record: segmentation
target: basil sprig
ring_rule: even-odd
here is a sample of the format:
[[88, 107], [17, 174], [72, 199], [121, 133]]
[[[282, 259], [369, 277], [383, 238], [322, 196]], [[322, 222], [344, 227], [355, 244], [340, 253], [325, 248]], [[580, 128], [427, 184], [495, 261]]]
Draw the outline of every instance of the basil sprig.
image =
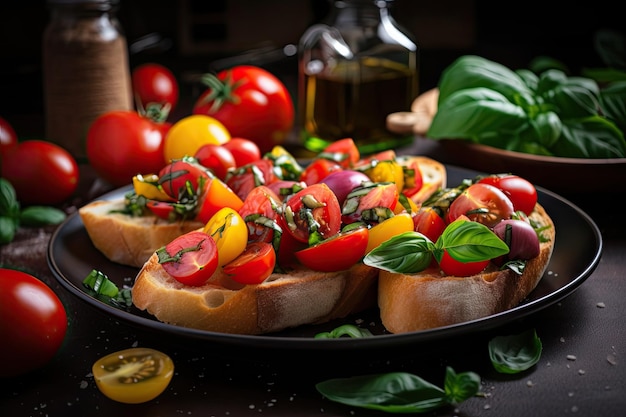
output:
[[499, 336], [490, 340], [488, 345], [490, 360], [495, 370], [501, 373], [509, 374], [513, 374], [525, 371], [533, 366], [539, 361], [542, 351], [542, 344], [535, 330], [531, 329], [516, 335], [504, 336]]
[[477, 394], [480, 386], [480, 376], [473, 372], [456, 373], [451, 367], [447, 367], [443, 389], [415, 375], [404, 372], [395, 372], [334, 379], [327, 380], [316, 384], [316, 389], [324, 396], [330, 400], [347, 405], [393, 413], [425, 413], [447, 405], [455, 405]]
[[475, 262], [489, 260], [507, 254], [509, 250], [508, 246], [486, 226], [477, 222], [459, 219], [449, 224], [435, 243], [419, 232], [411, 231], [399, 234], [382, 243], [371, 251], [364, 257], [363, 262], [367, 265], [391, 272], [408, 274], [421, 272], [429, 266], [433, 258], [440, 263], [445, 249], [453, 259], [463, 262]]

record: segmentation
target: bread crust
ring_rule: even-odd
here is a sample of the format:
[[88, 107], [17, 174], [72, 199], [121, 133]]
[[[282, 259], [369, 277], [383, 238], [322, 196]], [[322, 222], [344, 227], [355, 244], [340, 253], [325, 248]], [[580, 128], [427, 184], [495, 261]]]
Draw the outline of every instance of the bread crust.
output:
[[112, 200], [99, 200], [89, 203], [78, 210], [81, 219], [93, 245], [111, 261], [121, 264], [140, 268], [157, 249], [165, 245], [184, 233], [203, 227], [202, 223], [195, 221], [189, 221], [169, 222], [153, 215], [139, 216], [132, 216], [121, 213], [124, 208], [124, 198]]
[[133, 304], [138, 308], [146, 311], [165, 323], [213, 332], [254, 335], [275, 332], [288, 328], [307, 324], [322, 323], [376, 306], [376, 289], [378, 270], [360, 263], [348, 270], [329, 273], [314, 271], [302, 268], [283, 274], [273, 273], [264, 283], [253, 285], [244, 285], [234, 282], [220, 269], [202, 286], [192, 287], [181, 284], [168, 274], [158, 262], [158, 256], [154, 253], [138, 273], [132, 290]]
[[379, 275], [378, 302], [382, 323], [390, 333], [403, 333], [441, 327], [474, 320], [496, 314], [515, 307], [531, 293], [540, 281], [547, 267], [554, 248], [555, 236], [554, 224], [542, 206], [538, 204], [530, 217], [541, 225], [551, 226], [542, 233], [548, 240], [540, 244], [540, 255], [527, 262], [526, 268], [521, 276], [509, 269], [499, 270], [492, 264], [482, 273], [468, 277], [442, 276], [438, 269], [433, 268], [414, 274], [399, 274], [381, 270]]

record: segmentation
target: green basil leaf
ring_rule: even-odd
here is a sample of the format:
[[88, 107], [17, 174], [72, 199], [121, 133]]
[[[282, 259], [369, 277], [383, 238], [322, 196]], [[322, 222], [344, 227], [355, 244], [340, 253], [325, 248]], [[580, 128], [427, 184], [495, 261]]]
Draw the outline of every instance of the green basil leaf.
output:
[[83, 285], [88, 289], [99, 295], [113, 298], [117, 296], [119, 291], [118, 287], [103, 273], [96, 270], [92, 270], [83, 281]]
[[532, 128], [527, 130], [527, 132], [531, 132], [532, 139], [524, 142], [536, 141], [545, 148], [549, 148], [554, 145], [562, 133], [563, 125], [558, 114], [552, 111], [540, 113], [534, 118], [529, 121]]
[[0, 178], [0, 215], [11, 217], [16, 217], [19, 215], [20, 207], [19, 203], [16, 198], [16, 193], [14, 188], [10, 182], [3, 178]]
[[626, 141], [624, 137], [624, 133], [611, 121], [600, 116], [594, 116], [583, 119], [564, 121], [562, 135], [552, 148], [554, 154], [562, 157], [583, 158], [622, 158], [626, 157]]
[[449, 224], [435, 243], [435, 247], [437, 250], [434, 255], [438, 262], [441, 260], [442, 250], [446, 250], [450, 256], [459, 261], [464, 262], [475, 262], [492, 259], [508, 253], [509, 249], [505, 242], [500, 239], [489, 228], [482, 224], [477, 222], [462, 220], [458, 220]]
[[490, 340], [488, 345], [490, 358], [492, 365], [498, 372], [508, 374], [513, 374], [525, 371], [535, 365], [539, 361], [542, 351], [542, 344], [536, 332], [536, 330], [532, 329], [516, 335], [496, 337]]
[[5, 216], [0, 216], [0, 245], [9, 243], [14, 240], [15, 236], [18, 226], [14, 218], [9, 217]]
[[57, 208], [46, 206], [29, 206], [20, 212], [20, 223], [29, 226], [35, 226], [56, 225], [62, 223], [66, 218], [65, 212]]
[[447, 401], [451, 404], [455, 405], [472, 397], [478, 394], [481, 380], [479, 375], [473, 372], [466, 372], [457, 374], [451, 367], [447, 367], [444, 385]]
[[626, 134], [626, 81], [621, 82], [617, 82], [610, 85], [603, 89], [600, 93], [600, 102], [603, 113], [606, 117], [615, 122], [618, 127]]
[[374, 335], [367, 329], [363, 329], [357, 326], [349, 324], [345, 324], [336, 328], [329, 332], [324, 332], [316, 334], [315, 337], [316, 339], [329, 338], [339, 338], [344, 336], [348, 336], [352, 338], [356, 338], [369, 337]]
[[383, 374], [379, 374], [333, 379], [316, 384], [316, 389], [324, 396], [330, 400], [344, 404], [369, 409], [373, 409], [393, 413], [424, 413], [448, 404], [445, 391], [415, 375], [403, 372], [394, 372]]
[[433, 243], [425, 236], [418, 232], [413, 232], [409, 231], [394, 236], [369, 252], [362, 261], [367, 265], [391, 272], [398, 273], [416, 273], [424, 270], [430, 265], [432, 258]]
[[599, 102], [597, 95], [585, 87], [575, 85], [569, 86], [560, 86], [552, 90], [544, 96], [546, 102], [551, 104], [561, 119], [576, 119], [591, 116], [598, 114]]

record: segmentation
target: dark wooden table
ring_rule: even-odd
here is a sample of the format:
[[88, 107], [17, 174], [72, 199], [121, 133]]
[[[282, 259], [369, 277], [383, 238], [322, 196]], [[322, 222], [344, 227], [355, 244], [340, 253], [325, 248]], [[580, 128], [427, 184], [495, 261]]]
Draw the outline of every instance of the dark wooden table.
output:
[[[496, 373], [490, 365], [486, 345], [493, 332], [458, 336], [433, 343], [415, 345], [402, 352], [380, 350], [372, 354], [344, 355], [338, 359], [327, 353], [322, 355], [299, 353], [267, 356], [253, 348], [229, 351], [218, 347], [160, 334], [133, 326], [106, 315], [69, 293], [53, 277], [46, 260], [47, 245], [54, 228], [21, 229], [14, 243], [0, 247], [0, 264], [19, 266], [38, 276], [55, 290], [66, 306], [69, 322], [67, 337], [58, 355], [44, 368], [22, 377], [1, 380], [0, 411], [3, 416], [260, 416], [380, 416], [384, 413], [346, 406], [325, 400], [315, 389], [315, 383], [330, 378], [378, 372], [408, 371], [441, 386], [446, 366], [452, 366], [457, 372], [474, 371], [482, 377], [481, 390], [484, 394], [465, 401], [456, 408], [442, 409], [426, 415], [441, 416], [618, 416], [626, 411], [626, 324], [626, 262], [626, 223], [618, 200], [624, 196], [589, 192], [565, 197], [590, 215], [601, 230], [603, 241], [602, 258], [591, 276], [568, 297], [534, 314], [494, 330], [498, 334], [505, 334], [522, 326], [535, 328], [543, 343], [543, 352], [540, 362], [526, 373], [509, 376]], [[108, 353], [136, 346], [153, 347], [171, 355], [176, 365], [175, 375], [168, 389], [154, 401], [138, 405], [125, 405], [109, 400], [98, 391], [91, 374], [91, 367], [95, 360]], [[84, 196], [67, 209], [71, 210], [105, 190], [89, 185]], [[420, 147], [420, 152], [445, 160], [446, 156], [435, 146]], [[94, 180], [87, 175], [83, 181]]]

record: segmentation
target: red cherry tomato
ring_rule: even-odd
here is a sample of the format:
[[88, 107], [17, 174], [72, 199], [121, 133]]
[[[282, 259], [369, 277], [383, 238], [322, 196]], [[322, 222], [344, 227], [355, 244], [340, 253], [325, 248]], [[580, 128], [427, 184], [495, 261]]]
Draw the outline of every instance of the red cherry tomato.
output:
[[326, 184], [318, 183], [309, 186], [295, 194], [284, 204], [283, 211], [287, 231], [297, 240], [304, 242], [309, 242], [310, 235], [314, 231], [322, 240], [327, 239], [339, 232], [341, 225], [341, 210], [336, 196]]
[[230, 276], [230, 278], [237, 282], [248, 285], [261, 283], [272, 274], [276, 263], [276, 254], [272, 244], [265, 242], [250, 242], [247, 246], [243, 253], [227, 264], [223, 266], [223, 272]]
[[162, 168], [158, 174], [159, 178], [159, 182], [162, 186], [165, 193], [176, 200], [180, 200], [181, 196], [190, 195], [194, 195], [200, 191], [201, 180], [205, 183], [211, 179], [212, 175], [207, 168], [199, 164], [192, 159], [185, 158], [180, 160], [175, 160]]
[[194, 156], [200, 164], [211, 170], [216, 176], [222, 180], [224, 180], [229, 169], [234, 169], [237, 165], [233, 155], [225, 146], [214, 144], [205, 144], [200, 147]]
[[[363, 221], [369, 224], [375, 224], [393, 215], [393, 210], [397, 204], [399, 196], [398, 190], [395, 183], [372, 183], [358, 187], [348, 194], [342, 208], [342, 223], [347, 224], [359, 221]], [[383, 211], [387, 209], [392, 212], [389, 216], [380, 217], [378, 211], [379, 209]]]
[[212, 237], [201, 231], [193, 231], [180, 236], [162, 248], [157, 251], [159, 258], [159, 262], [167, 273], [183, 284], [193, 286], [199, 286], [204, 284], [213, 274], [217, 270], [218, 264], [218, 256], [216, 244]]
[[296, 258], [305, 266], [310, 269], [325, 272], [339, 271], [348, 269], [360, 261], [365, 254], [368, 244], [369, 230], [365, 227], [359, 227], [346, 232], [339, 233], [336, 235], [295, 253]]
[[255, 142], [263, 153], [270, 151], [275, 145], [279, 145], [285, 142], [293, 127], [295, 110], [293, 102], [286, 86], [273, 74], [259, 67], [246, 65], [240, 65], [222, 71], [213, 77], [213, 83], [208, 84], [209, 88], [201, 95], [195, 103], [193, 109], [193, 114], [204, 114], [215, 118], [223, 123], [232, 136], [246, 138]]
[[39, 368], [46, 364], [54, 357], [61, 347], [65, 338], [68, 322], [65, 308], [58, 296], [43, 282], [30, 274], [16, 270], [0, 268], [0, 332], [4, 339], [0, 346], [0, 356], [7, 359], [0, 369], [0, 377], [9, 377], [24, 374]]
[[277, 207], [281, 205], [281, 200], [272, 190], [265, 186], [259, 186], [252, 189], [244, 201], [242, 206], [238, 212], [246, 221], [249, 235], [248, 240], [253, 243], [258, 241], [271, 243], [275, 234], [275, 230], [267, 224], [267, 221], [275, 222], [278, 216]]
[[237, 137], [230, 137], [232, 138], [228, 141], [221, 145], [230, 151], [234, 158], [237, 167], [239, 167], [258, 161], [262, 156], [261, 150], [257, 144], [251, 140]]
[[3, 159], [1, 175], [12, 184], [15, 189], [18, 201], [24, 205], [35, 204], [41, 204], [45, 205], [61, 203], [73, 195], [79, 185], [79, 169], [76, 161], [67, 150], [51, 142], [40, 140], [28, 140], [20, 142], [16, 148], [11, 150], [9, 156]]
[[176, 79], [172, 72], [165, 66], [155, 63], [145, 63], [133, 69], [132, 74], [132, 84], [134, 95], [135, 103], [138, 110], [146, 109], [151, 103], [159, 105], [160, 107], [169, 106], [169, 111], [173, 110], [177, 105], [179, 97], [179, 87]]
[[18, 138], [16, 133], [14, 129], [10, 123], [6, 120], [0, 116], [0, 159], [2, 159], [6, 153], [7, 153], [11, 150], [16, 148], [18, 143]]
[[345, 138], [336, 141], [330, 144], [324, 149], [322, 153], [327, 155], [327, 157], [333, 157], [331, 159], [338, 163], [345, 169], [351, 168], [360, 160], [360, 152], [353, 139], [351, 138]]
[[175, 207], [173, 203], [155, 200], [149, 200], [146, 204], [147, 209], [156, 216], [163, 219], [172, 221], [176, 218]]
[[302, 181], [308, 185], [318, 183], [324, 179], [330, 174], [334, 172], [343, 170], [340, 164], [331, 160], [322, 158], [316, 158], [305, 168], [300, 177], [300, 181]]
[[463, 263], [451, 257], [445, 249], [441, 260], [439, 266], [443, 272], [447, 275], [462, 277], [472, 276], [481, 272], [488, 266], [490, 260]]
[[537, 191], [534, 185], [527, 180], [516, 175], [508, 174], [502, 175], [492, 175], [479, 180], [478, 182], [495, 186], [504, 192], [507, 197], [512, 201], [515, 211], [521, 211], [528, 215], [532, 212], [537, 202]]
[[274, 166], [271, 160], [263, 158], [240, 167], [228, 173], [225, 180], [226, 184], [244, 201], [254, 187], [261, 185], [268, 185], [278, 180], [276, 175], [273, 170]]
[[87, 155], [89, 162], [95, 171], [101, 178], [115, 186], [123, 186], [131, 183], [134, 175], [156, 173], [166, 164], [163, 147], [164, 143], [164, 133], [168, 128], [169, 124], [159, 124], [132, 111], [112, 111], [99, 116], [91, 125], [87, 133]]
[[419, 163], [415, 161], [410, 162], [403, 166], [404, 178], [405, 178], [404, 185], [402, 192], [409, 198], [417, 193], [423, 186], [423, 177], [420, 169], [419, 168]]
[[490, 228], [492, 228], [502, 220], [511, 218], [514, 211], [513, 203], [500, 189], [488, 184], [475, 183], [466, 188], [451, 204], [449, 208], [447, 221], [449, 223], [464, 215], [470, 220], [479, 222]]
[[436, 241], [446, 228], [446, 224], [442, 217], [431, 207], [424, 206], [420, 208], [413, 218], [414, 230], [423, 234], [433, 242], [437, 242]]

